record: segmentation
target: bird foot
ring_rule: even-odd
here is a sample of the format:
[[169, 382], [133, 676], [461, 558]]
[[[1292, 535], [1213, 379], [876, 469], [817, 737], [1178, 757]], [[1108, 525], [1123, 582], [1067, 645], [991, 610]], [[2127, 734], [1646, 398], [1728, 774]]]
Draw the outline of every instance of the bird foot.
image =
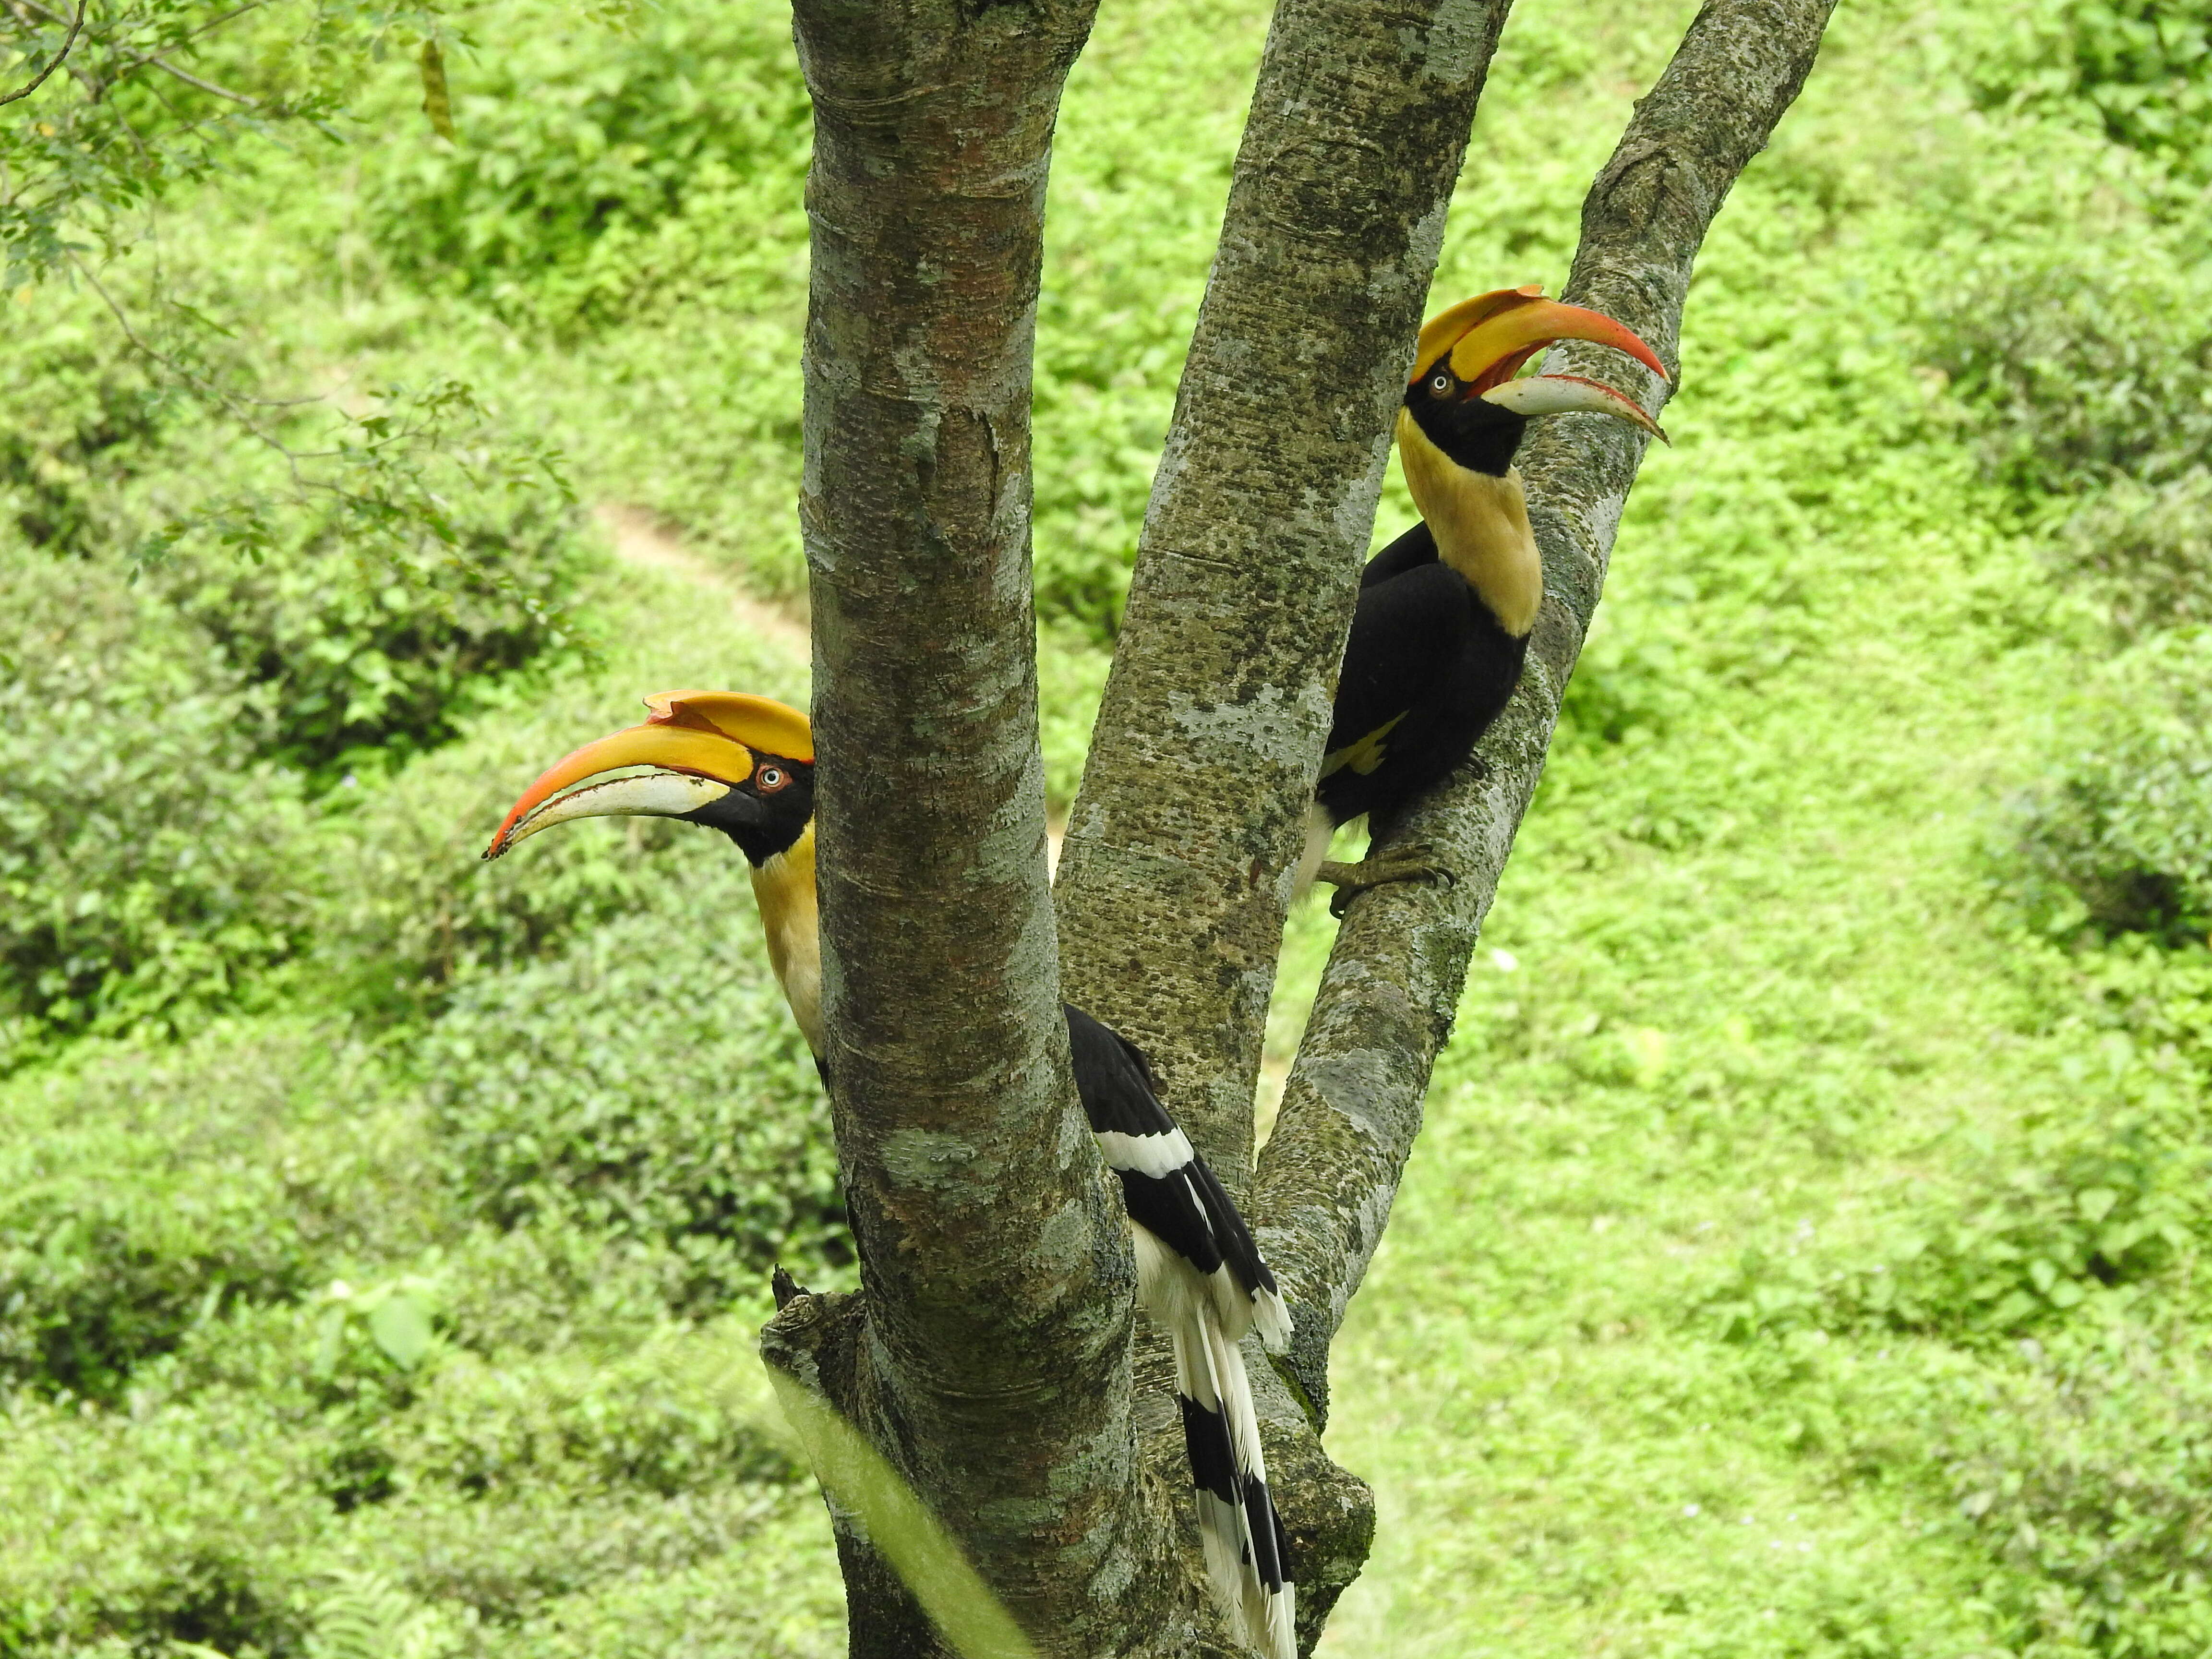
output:
[[1340, 919], [1352, 899], [1371, 888], [1403, 881], [1454, 881], [1454, 875], [1438, 861], [1435, 848], [1426, 843], [1414, 843], [1393, 848], [1356, 863], [1323, 862], [1316, 872], [1316, 879], [1337, 888], [1329, 902], [1332, 915]]

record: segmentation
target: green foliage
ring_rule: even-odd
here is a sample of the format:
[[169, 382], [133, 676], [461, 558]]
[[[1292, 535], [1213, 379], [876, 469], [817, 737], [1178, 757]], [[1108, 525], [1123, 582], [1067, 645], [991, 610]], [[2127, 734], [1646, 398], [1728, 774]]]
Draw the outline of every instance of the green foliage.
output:
[[[283, 1593], [324, 1509], [310, 1479], [313, 1442], [276, 1424], [240, 1396], [203, 1398], [191, 1412], [161, 1411], [142, 1421], [17, 1395], [0, 1407], [11, 1452], [0, 1483], [8, 1501], [0, 1516], [0, 1625], [18, 1653], [67, 1650], [106, 1639], [121, 1648], [158, 1650], [169, 1641], [196, 1643], [228, 1653], [296, 1653], [302, 1622]], [[68, 1536], [57, 1538], [51, 1517], [68, 1515]]]
[[356, 769], [381, 772], [411, 751], [447, 741], [507, 674], [571, 642], [573, 596], [589, 568], [557, 489], [486, 437], [489, 414], [459, 382], [441, 380], [341, 423], [335, 484], [285, 499], [285, 461], [258, 445], [240, 446], [127, 346], [100, 337], [93, 309], [47, 295], [0, 368], [0, 697], [11, 783], [0, 817], [0, 1060], [38, 1043], [41, 1033], [184, 1021], [237, 999], [253, 973], [295, 953], [322, 873], [311, 797]]
[[[0, 1006], [18, 1045], [51, 1030], [175, 1019], [235, 998], [251, 970], [290, 957], [304, 940], [311, 896], [368, 859], [401, 872], [398, 887], [359, 895], [350, 909], [408, 978], [441, 981], [485, 943], [425, 888], [460, 889], [452, 865], [404, 863], [405, 797], [371, 820], [395, 838], [369, 846], [346, 832], [356, 766], [380, 772], [413, 748], [451, 738], [495, 670], [532, 658], [561, 636], [535, 595], [560, 590], [574, 567], [556, 538], [538, 559], [494, 543], [481, 560], [422, 558], [367, 568], [337, 548], [282, 556], [179, 559], [136, 586], [110, 561], [18, 553], [0, 568], [0, 700], [12, 786], [0, 811], [0, 889], [12, 898], [0, 923]], [[586, 880], [585, 898], [560, 884], [529, 895], [521, 931], [532, 948], [551, 927], [542, 917], [612, 901]], [[479, 815], [459, 835], [479, 835], [505, 808], [478, 789]], [[346, 784], [320, 815], [306, 804], [315, 782]], [[466, 891], [480, 911], [501, 883]], [[500, 568], [511, 558], [526, 588]]]
[[526, 497], [507, 520], [453, 526], [453, 545], [428, 538], [378, 559], [364, 558], [343, 523], [326, 518], [293, 528], [294, 545], [246, 553], [220, 548], [164, 562], [151, 584], [264, 695], [276, 722], [264, 752], [326, 781], [348, 765], [386, 767], [456, 736], [461, 718], [479, 704], [486, 678], [514, 670], [569, 641], [566, 611], [581, 566], [567, 513]]
[[1993, 1555], [2012, 1571], [1990, 1585], [2027, 1652], [2144, 1655], [2147, 1659], [2179, 1659], [2203, 1652], [2212, 1638], [2212, 1376], [2191, 1340], [2114, 1326], [2060, 1342], [2047, 1354], [2039, 1344], [2026, 1345], [2031, 1367], [2002, 1380], [1952, 1425], [1949, 1467], [1960, 1516]]
[[[828, 1529], [751, 1389], [760, 1272], [781, 1254], [818, 1285], [847, 1278], [819, 1091], [759, 957], [740, 863], [720, 839], [669, 824], [571, 825], [489, 866], [476, 854], [520, 787], [665, 684], [744, 684], [804, 699], [801, 671], [731, 624], [724, 592], [580, 559], [544, 464], [565, 453], [587, 499], [655, 508], [722, 574], [795, 592], [805, 111], [778, 12], [686, 3], [621, 37], [574, 11], [499, 3], [440, 23], [459, 142], [423, 118], [416, 19], [352, 14], [390, 53], [282, 62], [306, 13], [270, 7], [185, 61], [255, 94], [318, 76], [352, 100], [349, 147], [227, 148], [221, 189], [178, 197], [151, 269], [88, 260], [111, 295], [41, 287], [0, 343], [6, 936], [47, 1061], [0, 1085], [0, 1652], [611, 1659], [823, 1655], [841, 1647]], [[1330, 1641], [1406, 1656], [1581, 1650], [1753, 1659], [2066, 1658], [2202, 1650], [2203, 1098], [2212, 1068], [2212, 957], [2202, 946], [2199, 652], [2212, 398], [2180, 128], [2103, 138], [2106, 119], [2191, 118], [2186, 100], [2112, 96], [2172, 70], [2099, 45], [2101, 13], [2033, 10], [2012, 58], [2012, 16], [1844, 9], [1803, 106], [1741, 184], [1699, 263], [1673, 432], [1638, 489], [1547, 785], [1523, 830], [1389, 1237], [1337, 1349], [1336, 1455], [1376, 1480], [1393, 1516]], [[1048, 787], [1071, 794], [1265, 24], [1264, 8], [1145, 6], [1103, 18], [1062, 110], [1039, 323], [1036, 519]], [[1566, 274], [1580, 194], [1689, 9], [1523, 3], [1512, 21], [1439, 270], [1437, 298]], [[1296, 917], [1275, 1060], [1333, 932], [1318, 904]], [[64, 1035], [241, 1005], [266, 1009], [185, 1042]], [[118, 103], [5, 139], [115, 176], [86, 145]], [[1984, 902], [1992, 804], [2012, 799], [2004, 874], [2032, 902]], [[564, 653], [580, 597], [608, 660], [591, 674]], [[263, 404], [340, 385], [347, 412]], [[2086, 599], [2128, 650], [2107, 670]], [[1411, 513], [1394, 477], [1379, 532]]]
[[80, 330], [58, 331], [33, 362], [16, 354], [0, 358], [0, 369], [14, 369], [7, 376], [8, 414], [0, 428], [0, 505], [25, 544], [58, 555], [86, 556], [132, 536], [115, 510], [113, 483], [143, 470], [169, 422], [163, 398], [135, 362], [98, 349]]
[[1799, 1330], [1886, 1330], [1970, 1341], [2045, 1328], [2111, 1287], [2137, 1285], [2170, 1264], [2211, 1221], [2193, 1197], [2203, 1171], [2160, 1144], [2144, 1126], [2084, 1122], [2070, 1103], [2026, 1120], [2006, 1156], [2017, 1163], [1956, 1198], [1949, 1212], [1928, 1205], [1898, 1218], [1875, 1260], [1837, 1262], [1832, 1253], [1749, 1248], [1703, 1310], [1727, 1339], [1742, 1341]]
[[563, 958], [464, 989], [428, 1038], [418, 1061], [429, 1079], [455, 1182], [478, 1212], [502, 1225], [551, 1219], [665, 1241], [690, 1263], [692, 1297], [707, 1307], [751, 1283], [776, 1261], [845, 1255], [828, 1115], [811, 1062], [744, 919], [728, 915], [745, 902], [734, 871], [686, 888], [682, 904], [604, 927]]
[[202, 635], [104, 564], [24, 554], [9, 562], [0, 629], [0, 759], [9, 780], [0, 809], [0, 1012], [9, 1048], [32, 1042], [39, 1031], [168, 1018], [234, 994], [245, 973], [287, 955], [304, 927], [301, 792], [296, 779], [254, 758], [273, 727], [269, 704], [217, 659]]
[[523, 1497], [551, 1480], [566, 1488], [640, 1489], [667, 1498], [730, 1481], [791, 1481], [799, 1472], [763, 1393], [748, 1327], [732, 1318], [695, 1331], [664, 1325], [633, 1350], [617, 1356], [580, 1354], [552, 1357], [525, 1368], [489, 1364], [463, 1352], [438, 1366], [416, 1409], [395, 1426], [393, 1461], [398, 1480], [411, 1487], [434, 1481], [468, 1494]]
[[1975, 71], [1974, 89], [1984, 107], [2085, 111], [2113, 142], [2154, 155], [2197, 182], [2212, 176], [2212, 15], [2197, 0], [2041, 0], [2035, 5], [2008, 9], [2009, 29], [2000, 47]]
[[68, 27], [75, 8], [33, 2], [11, 18], [11, 37], [0, 50], [0, 94], [22, 91], [67, 49], [62, 71], [50, 75], [0, 123], [0, 173], [9, 183], [0, 200], [0, 293], [45, 278], [87, 250], [82, 239], [89, 231], [106, 254], [130, 240], [150, 202], [222, 171], [239, 142], [249, 135], [313, 131], [337, 112], [356, 71], [356, 54], [389, 23], [337, 4], [233, 9], [195, 0], [137, 0], [81, 14], [82, 30]]
[[[2081, 243], [2028, 237], [1983, 252], [1927, 311], [1935, 356], [1977, 431], [1983, 461], [2044, 538], [2048, 566], [2107, 617], [2118, 657], [2070, 670], [2087, 686], [2067, 704], [2042, 777], [2016, 798], [2010, 875], [2040, 924], [2054, 931], [2148, 932], [2172, 941], [2201, 937], [2212, 918], [2203, 878], [2212, 841], [2212, 752], [2207, 750], [2203, 645], [2196, 632], [2212, 611], [2212, 339], [2202, 322], [2212, 294], [2186, 244], [2136, 221]], [[2069, 6], [2069, 26], [2102, 40], [2175, 39], [2184, 8]], [[2191, 15], [2196, 47], [2185, 55], [2201, 74], [2204, 19]]]
[[[633, 315], [640, 302], [666, 304], [671, 283], [743, 280], [748, 241], [764, 250], [804, 238], [798, 199], [811, 147], [811, 111], [791, 54], [787, 20], [765, 7], [649, 12], [633, 33], [580, 39], [560, 26], [560, 9], [544, 10], [523, 38], [458, 68], [459, 144], [405, 143], [378, 151], [363, 203], [376, 243], [409, 280], [479, 297], [507, 317], [559, 325], [602, 325]], [[695, 226], [665, 224], [690, 216]]]
[[319, 1255], [349, 1227], [348, 1196], [367, 1186], [343, 1160], [302, 1157], [300, 1138], [323, 1093], [356, 1086], [361, 1077], [349, 1054], [325, 1031], [269, 1030], [250, 1042], [220, 1026], [179, 1050], [144, 1053], [127, 1045], [81, 1044], [68, 1063], [27, 1074], [9, 1086], [0, 1108], [14, 1130], [0, 1158], [0, 1388], [21, 1385], [45, 1394], [118, 1404], [143, 1364], [216, 1329], [241, 1308], [294, 1302], [317, 1279]]
[[2201, 939], [2212, 927], [2212, 635], [2188, 630], [2154, 636], [2103, 669], [2045, 777], [2015, 804], [2026, 896], [2044, 927], [2063, 935], [2086, 923], [2102, 932], [2143, 932], [2169, 939]]
[[2087, 253], [2063, 246], [2014, 245], [1984, 251], [1958, 279], [1929, 300], [1933, 361], [1950, 375], [1954, 392], [1980, 419], [1987, 461], [2000, 479], [2025, 494], [2066, 494], [2101, 489], [2120, 476], [2156, 487], [2199, 474], [2212, 460], [2212, 336], [2203, 325], [2212, 292], [2202, 269], [2147, 238], [2108, 240]]
[[2113, 633], [2122, 641], [2134, 641], [2159, 628], [2212, 626], [2212, 471], [2200, 466], [2160, 484], [2148, 485], [2122, 477], [2073, 514], [2059, 532], [2052, 558], [2053, 568], [2100, 603], [2109, 616]]
[[[545, 1362], [510, 1355], [495, 1369], [457, 1354], [384, 1423], [384, 1487], [371, 1502], [325, 1496], [331, 1468], [361, 1453], [347, 1423], [318, 1409], [286, 1375], [282, 1346], [238, 1382], [181, 1394], [155, 1382], [132, 1414], [90, 1413], [19, 1395], [0, 1406], [12, 1453], [0, 1475], [0, 1598], [15, 1651], [75, 1650], [103, 1639], [148, 1650], [170, 1641], [270, 1656], [354, 1651], [364, 1642], [399, 1640], [412, 1652], [531, 1650], [562, 1621], [565, 1600], [605, 1587], [638, 1595], [643, 1573], [674, 1578], [680, 1599], [731, 1580], [763, 1589], [789, 1576], [746, 1559], [759, 1530], [788, 1523], [799, 1496], [747, 1342], [727, 1325], [647, 1342], [633, 1363], [604, 1369], [580, 1354]], [[58, 1512], [71, 1517], [65, 1537], [38, 1522]], [[515, 1502], [518, 1484], [540, 1501]]]
[[219, 1313], [227, 1299], [285, 1297], [301, 1289], [304, 1272], [299, 1238], [285, 1224], [286, 1194], [264, 1169], [240, 1159], [190, 1171], [209, 1186], [201, 1189], [146, 1157], [142, 1147], [127, 1147], [140, 1156], [98, 1175], [76, 1170], [12, 1191], [0, 1213], [0, 1302], [9, 1312], [0, 1341], [0, 1376], [113, 1404], [138, 1363], [173, 1348], [186, 1332]]
[[480, 854], [517, 795], [555, 757], [616, 724], [598, 687], [537, 687], [531, 714], [512, 713], [470, 742], [419, 759], [385, 787], [342, 787], [327, 799], [334, 831], [325, 860], [317, 961], [349, 988], [349, 1000], [365, 1009], [416, 1010], [477, 972], [517, 966], [557, 948], [574, 933], [629, 912], [665, 905], [690, 883], [714, 878], [727, 845], [663, 819], [577, 824], [531, 842], [525, 852], [487, 866]]

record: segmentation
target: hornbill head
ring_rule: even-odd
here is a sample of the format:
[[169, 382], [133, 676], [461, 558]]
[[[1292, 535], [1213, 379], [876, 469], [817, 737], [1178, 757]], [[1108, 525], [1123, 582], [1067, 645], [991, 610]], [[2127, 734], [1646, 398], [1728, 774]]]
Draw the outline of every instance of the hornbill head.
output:
[[1431, 319], [1421, 331], [1401, 420], [1413, 423], [1437, 449], [1462, 467], [1494, 477], [1504, 476], [1530, 417], [1566, 412], [1595, 412], [1628, 422], [1665, 441], [1665, 434], [1649, 414], [1623, 393], [1583, 377], [1563, 374], [1513, 378], [1528, 360], [1541, 349], [1562, 340], [1588, 340], [1623, 350], [1667, 380], [1667, 370], [1650, 348], [1626, 326], [1595, 311], [1545, 300], [1538, 286], [1484, 294], [1452, 307]]
[[647, 720], [586, 744], [550, 766], [517, 801], [482, 856], [494, 860], [538, 830], [573, 819], [599, 816], [655, 816], [676, 818], [725, 831], [756, 867], [790, 848], [805, 831], [811, 817], [814, 752], [808, 720], [796, 709], [767, 698], [736, 693], [686, 690], [649, 696]]

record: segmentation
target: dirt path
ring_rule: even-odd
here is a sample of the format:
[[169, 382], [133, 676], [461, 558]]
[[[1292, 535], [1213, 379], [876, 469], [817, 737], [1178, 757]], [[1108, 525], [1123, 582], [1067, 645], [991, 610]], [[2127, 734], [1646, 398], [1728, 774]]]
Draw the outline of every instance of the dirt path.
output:
[[603, 502], [592, 509], [592, 517], [608, 532], [617, 556], [627, 562], [680, 576], [724, 597], [733, 617], [750, 635], [763, 640], [802, 664], [811, 658], [811, 642], [806, 623], [785, 607], [752, 595], [684, 546], [662, 519], [649, 509], [629, 503]]
[[[803, 664], [811, 659], [811, 640], [806, 623], [784, 608], [749, 593], [683, 544], [663, 519], [648, 508], [628, 503], [604, 502], [592, 508], [592, 517], [608, 532], [617, 556], [632, 564], [679, 576], [725, 598], [733, 619], [750, 635], [763, 640]], [[1055, 872], [1065, 827], [1061, 814], [1055, 811], [1048, 820], [1048, 861]]]

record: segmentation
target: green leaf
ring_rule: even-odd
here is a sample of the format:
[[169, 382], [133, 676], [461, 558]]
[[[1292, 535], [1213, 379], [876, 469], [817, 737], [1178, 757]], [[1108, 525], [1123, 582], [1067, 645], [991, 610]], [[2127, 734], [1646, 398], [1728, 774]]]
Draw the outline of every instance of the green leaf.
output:
[[348, 1310], [343, 1304], [332, 1305], [325, 1311], [319, 1323], [317, 1349], [312, 1373], [319, 1379], [327, 1379], [335, 1372]]
[[413, 1371], [427, 1354], [434, 1340], [428, 1310], [418, 1298], [403, 1292], [386, 1298], [369, 1315], [369, 1330], [379, 1348], [402, 1370]]

